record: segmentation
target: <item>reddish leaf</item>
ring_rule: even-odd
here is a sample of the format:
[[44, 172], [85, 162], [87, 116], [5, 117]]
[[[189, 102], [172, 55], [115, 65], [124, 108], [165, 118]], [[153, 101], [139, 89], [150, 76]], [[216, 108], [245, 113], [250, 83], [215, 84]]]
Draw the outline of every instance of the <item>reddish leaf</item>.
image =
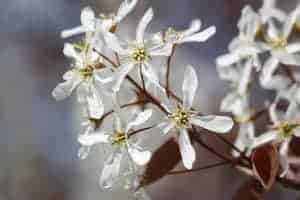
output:
[[255, 174], [265, 189], [270, 189], [274, 183], [279, 169], [279, 165], [278, 152], [276, 146], [272, 144], [268, 144], [258, 148], [254, 150], [251, 157], [252, 161], [252, 166]]
[[173, 139], [171, 139], [164, 144], [153, 154], [151, 159], [146, 168], [142, 178], [140, 182], [140, 187], [143, 187], [151, 184], [157, 181], [162, 178], [170, 171], [180, 162], [181, 158], [179, 148], [177, 142]]
[[254, 179], [250, 179], [241, 185], [235, 194], [233, 198], [233, 200], [262, 200], [262, 196], [264, 192], [264, 190], [260, 183], [256, 180]]

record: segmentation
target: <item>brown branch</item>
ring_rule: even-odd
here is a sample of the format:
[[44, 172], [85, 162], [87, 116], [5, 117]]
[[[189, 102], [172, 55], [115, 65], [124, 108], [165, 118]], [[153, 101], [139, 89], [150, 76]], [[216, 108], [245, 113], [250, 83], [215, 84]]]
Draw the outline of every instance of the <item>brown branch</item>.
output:
[[[114, 110], [111, 110], [103, 114], [103, 116], [99, 119], [90, 119], [95, 122], [96, 126], [96, 128], [99, 128], [104, 119], [109, 116], [113, 113], [114, 113]], [[146, 100], [140, 100], [142, 101], [138, 101], [126, 104], [120, 106], [121, 108], [125, 108], [127, 107], [140, 105], [145, 104], [150, 102]]]
[[177, 44], [173, 45], [171, 54], [168, 58], [167, 63], [166, 81], [166, 88], [167, 96], [170, 97], [170, 77], [171, 65], [172, 59], [175, 53], [176, 45]]
[[172, 171], [167, 174], [168, 175], [174, 175], [183, 174], [195, 172], [199, 172], [200, 171], [209, 169], [214, 168], [221, 166], [227, 165], [232, 163], [227, 161], [222, 161], [214, 164], [207, 165], [202, 167], [196, 168], [189, 170], [188, 170]]

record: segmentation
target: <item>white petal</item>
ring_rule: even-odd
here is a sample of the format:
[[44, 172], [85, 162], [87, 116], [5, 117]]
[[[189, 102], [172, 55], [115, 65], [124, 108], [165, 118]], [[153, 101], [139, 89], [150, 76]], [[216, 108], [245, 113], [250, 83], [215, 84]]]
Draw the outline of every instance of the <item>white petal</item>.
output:
[[[235, 144], [236, 147], [242, 151], [245, 151], [246, 148], [250, 146], [255, 136], [255, 128], [253, 123], [252, 122], [248, 122], [246, 123], [242, 123], [240, 126], [237, 138], [234, 144]], [[233, 154], [236, 158], [237, 157], [240, 155], [238, 151], [233, 150]]]
[[89, 7], [86, 7], [82, 10], [81, 15], [81, 22], [84, 27], [87, 31], [93, 31], [95, 28], [95, 14], [93, 10]]
[[151, 21], [154, 15], [153, 10], [152, 8], [149, 8], [146, 12], [142, 19], [140, 21], [137, 27], [136, 34], [136, 40], [139, 44], [143, 44], [144, 42], [144, 37], [145, 31], [147, 27]]
[[238, 92], [241, 94], [245, 94], [247, 92], [248, 86], [251, 80], [251, 79], [253, 64], [252, 60], [250, 60], [246, 62], [245, 67], [241, 76], [242, 76], [239, 84]]
[[280, 177], [283, 177], [288, 173], [289, 169], [288, 153], [289, 145], [289, 141], [287, 140], [285, 141], [281, 144], [279, 152], [280, 154], [280, 162], [282, 170], [281, 174], [280, 172]]
[[277, 58], [272, 57], [268, 59], [265, 63], [262, 70], [261, 77], [260, 77], [262, 82], [266, 82], [270, 80], [273, 74], [276, 70], [278, 66], [279, 62]]
[[86, 159], [90, 152], [91, 148], [88, 146], [82, 146], [78, 151], [77, 156], [82, 160]]
[[63, 80], [67, 81], [68, 80], [72, 79], [74, 79], [72, 78], [76, 76], [76, 72], [74, 70], [71, 70], [67, 71], [67, 72], [63, 74]]
[[74, 60], [79, 60], [81, 59], [79, 54], [80, 53], [76, 52], [75, 47], [71, 44], [69, 43], [65, 43], [64, 45], [63, 54], [68, 57], [71, 58], [76, 59]]
[[150, 49], [149, 52], [150, 56], [170, 56], [172, 52], [172, 44], [169, 44], [168, 43], [158, 46], [155, 47]]
[[157, 125], [157, 128], [161, 130], [164, 135], [165, 135], [171, 131], [175, 126], [175, 123], [173, 121], [169, 120], [167, 121], [162, 122]]
[[190, 109], [192, 106], [193, 102], [198, 86], [198, 80], [197, 75], [193, 67], [192, 66], [188, 66], [185, 71], [184, 75], [183, 86], [182, 84], [183, 98], [183, 107], [187, 109]]
[[100, 82], [100, 83], [105, 84], [112, 82], [114, 80], [113, 73], [110, 69], [106, 68], [100, 70], [96, 70], [95, 73], [95, 79]]
[[153, 84], [156, 88], [163, 92], [165, 92], [165, 90], [160, 84], [159, 79], [156, 73], [152, 68], [152, 66], [144, 64], [142, 66], [142, 71], [143, 75], [148, 79], [146, 80]]
[[276, 140], [278, 139], [278, 131], [270, 131], [268, 132], [267, 132], [261, 135], [253, 140], [251, 145], [248, 147], [251, 149], [253, 149], [257, 147]]
[[123, 81], [129, 73], [135, 66], [135, 64], [133, 63], [129, 63], [126, 65], [120, 66], [115, 73], [115, 79], [114, 77], [115, 83], [112, 89], [113, 89], [114, 92], [118, 92], [120, 89], [121, 85], [123, 82]]
[[198, 116], [192, 117], [191, 123], [211, 131], [219, 133], [225, 133], [231, 130], [234, 124], [233, 120], [230, 117], [222, 116], [208, 115], [210, 116], [206, 116], [196, 117]]
[[127, 55], [130, 53], [125, 49], [123, 48], [120, 42], [116, 36], [116, 35], [113, 34], [109, 32], [105, 32], [104, 34], [104, 38], [107, 44], [107, 47], [111, 49], [117, 53], [121, 55]]
[[135, 8], [138, 1], [139, 0], [130, 0], [130, 3], [128, 0], [124, 0], [121, 4], [117, 12], [116, 18], [116, 22], [119, 23], [129, 14], [131, 13], [129, 12], [132, 12], [134, 8]]
[[220, 66], [230, 66], [234, 64], [235, 63], [236, 63], [242, 59], [238, 54], [234, 52], [234, 53], [227, 54], [219, 56], [216, 60], [217, 65]]
[[91, 118], [98, 119], [100, 119], [102, 116], [104, 112], [104, 106], [101, 98], [100, 97], [98, 92], [94, 86], [91, 86], [91, 92], [90, 90], [88, 97], [87, 95], [87, 100], [89, 113]]
[[192, 169], [194, 161], [196, 160], [196, 154], [194, 148], [191, 143], [186, 129], [182, 129], [181, 128], [180, 133], [178, 140], [179, 147], [182, 159], [184, 166], [188, 169]]
[[292, 43], [294, 44], [289, 44], [286, 48], [286, 49], [289, 54], [296, 53], [300, 52], [300, 43]]
[[104, 165], [101, 176], [99, 182], [100, 182], [100, 186], [105, 189], [108, 189], [112, 187], [116, 180], [116, 179], [119, 175], [121, 164], [122, 157], [122, 153], [118, 152], [115, 152], [111, 155], [110, 155], [104, 163]]
[[132, 128], [136, 126], [138, 126], [144, 123], [151, 118], [152, 114], [152, 110], [150, 109], [146, 110], [145, 110], [142, 112], [137, 114], [134, 119], [130, 122], [128, 124], [125, 130], [125, 132], [127, 132]]
[[61, 36], [62, 38], [66, 38], [76, 35], [81, 34], [85, 32], [85, 30], [83, 26], [80, 26], [70, 29], [65, 30], [61, 32]]
[[189, 28], [186, 30], [182, 32], [182, 36], [185, 37], [189, 36], [199, 31], [201, 27], [201, 23], [202, 24], [200, 19], [197, 19], [193, 20], [190, 24]]
[[134, 145], [128, 145], [128, 151], [133, 161], [138, 165], [142, 166], [148, 163], [151, 157], [151, 152], [149, 151], [143, 151], [140, 146]]
[[283, 54], [280, 58], [280, 62], [284, 64], [289, 65], [300, 66], [300, 55], [296, 54]]
[[54, 100], [60, 101], [65, 99], [70, 96], [75, 88], [80, 84], [81, 80], [79, 79], [73, 78], [75, 79], [71, 79], [62, 83], [59, 83], [56, 87], [52, 92], [52, 96], [56, 99]]
[[204, 42], [206, 41], [216, 33], [216, 29], [215, 26], [212, 26], [208, 28], [201, 32], [185, 38], [182, 41], [181, 39], [181, 43], [190, 42]]
[[108, 135], [104, 132], [94, 132], [96, 133], [87, 134], [83, 134], [78, 137], [78, 141], [81, 145], [86, 146], [92, 146], [96, 144], [103, 143], [108, 143], [109, 141], [109, 135]]

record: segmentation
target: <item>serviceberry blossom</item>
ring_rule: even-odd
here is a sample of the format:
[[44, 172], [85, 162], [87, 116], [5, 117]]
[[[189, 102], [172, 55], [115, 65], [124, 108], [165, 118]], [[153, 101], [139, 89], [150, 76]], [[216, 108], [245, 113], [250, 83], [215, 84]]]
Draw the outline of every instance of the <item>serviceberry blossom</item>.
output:
[[115, 75], [115, 83], [113, 87], [113, 91], [119, 91], [122, 83], [126, 76], [135, 68], [140, 68], [142, 74], [151, 82], [158, 87], [161, 88], [157, 74], [154, 71], [151, 64], [152, 59], [157, 56], [168, 56], [171, 54], [172, 46], [169, 44], [158, 44], [150, 40], [145, 40], [144, 36], [146, 29], [148, 25], [151, 21], [153, 17], [153, 9], [150, 7], [140, 21], [137, 27], [136, 32], [136, 37], [135, 41], [129, 42], [125, 44], [120, 41], [115, 34], [109, 33], [105, 33], [105, 39], [108, 46], [110, 48], [120, 56], [121, 66], [116, 70]]
[[152, 114], [152, 110], [146, 110], [140, 113], [139, 113], [131, 120], [126, 124], [122, 120], [117, 114], [114, 117], [114, 129], [112, 134], [105, 131], [99, 130], [96, 131], [92, 134], [84, 134], [79, 136], [78, 140], [81, 145], [86, 146], [92, 146], [96, 144], [106, 144], [112, 146], [113, 148], [111, 155], [108, 157], [104, 163], [104, 165], [100, 179], [100, 185], [104, 188], [111, 188], [119, 176], [122, 160], [129, 159], [129, 162], [133, 161], [136, 164], [141, 166], [145, 165], [149, 161], [151, 156], [151, 152], [143, 150], [143, 148], [139, 146], [138, 141], [132, 140], [130, 133], [134, 128], [143, 124], [150, 118]]
[[215, 26], [211, 26], [204, 30], [200, 32], [201, 26], [201, 20], [197, 19], [196, 19], [191, 22], [191, 23], [188, 29], [180, 31], [178, 31], [173, 28], [168, 28], [167, 31], [158, 33], [155, 36], [156, 40], [161, 42], [162, 43], [179, 44], [187, 43], [192, 42], [204, 42], [206, 41], [215, 34], [216, 30]]
[[[173, 54], [176, 46], [186, 43], [195, 42], [204, 42], [214, 35], [217, 29], [213, 25], [201, 31], [202, 22], [198, 19], [192, 20], [188, 28], [179, 31], [171, 28], [160, 31], [145, 37], [148, 26], [154, 17], [153, 8], [148, 9], [137, 25], [135, 39], [127, 41], [118, 32], [118, 26], [136, 7], [138, 0], [124, 0], [116, 13], [107, 15], [103, 14], [97, 15], [90, 6], [83, 8], [80, 16], [81, 25], [62, 31], [61, 36], [65, 38], [76, 36], [80, 37], [79, 42], [65, 42], [63, 54], [72, 61], [71, 69], [63, 75], [64, 82], [57, 84], [51, 95], [57, 100], [62, 100], [70, 96], [76, 91], [79, 110], [83, 113], [81, 126], [83, 130], [77, 138], [81, 146], [77, 154], [81, 159], [85, 159], [95, 145], [101, 145], [105, 156], [99, 181], [102, 188], [109, 189], [119, 186], [133, 193], [133, 199], [149, 199], [144, 187], [153, 182], [152, 176], [145, 174], [157, 167], [155, 161], [159, 156], [163, 156], [159, 150], [164, 149], [164, 144], [153, 153], [145, 148], [142, 144], [140, 135], [148, 131], [151, 135], [155, 127], [164, 134], [176, 131], [180, 153], [177, 163], [182, 158], [184, 166], [190, 172], [196, 159], [196, 152], [190, 139], [191, 135], [199, 134], [197, 127], [221, 134], [215, 136], [220, 137], [231, 130], [234, 124], [231, 117], [212, 115], [204, 115], [192, 107], [198, 86], [198, 79], [195, 69], [191, 66], [187, 66], [183, 76], [182, 95], [182, 100], [169, 87]], [[238, 26], [240, 33], [231, 43], [228, 54], [218, 59], [218, 69], [221, 79], [228, 81], [232, 87], [229, 94], [225, 97], [221, 104], [222, 111], [232, 112], [239, 125], [238, 137], [233, 145], [242, 151], [246, 151], [256, 138], [254, 138], [254, 125], [250, 100], [250, 85], [254, 79], [251, 75], [261, 72], [261, 65], [260, 54], [271, 50], [269, 42], [256, 40], [264, 25], [270, 25], [269, 21], [263, 23], [260, 15], [248, 6], [243, 11], [242, 17]], [[298, 83], [293, 82], [293, 86], [289, 85], [292, 80], [288, 80], [286, 87], [291, 89], [289, 94], [280, 93], [291, 101], [293, 105], [298, 105]], [[227, 157], [211, 149], [208, 144], [201, 145], [228, 162]], [[166, 58], [167, 63], [156, 66], [155, 58]], [[296, 24], [298, 17], [296, 10], [290, 18], [290, 22]], [[169, 144], [160, 134], [156, 135], [158, 141]], [[146, 125], [152, 116], [156, 116], [151, 121], [152, 126], [139, 128]], [[240, 155], [241, 151], [232, 151], [236, 158]], [[131, 117], [134, 112], [134, 117], [130, 120], [123, 120]], [[164, 169], [164, 163], [157, 163]], [[232, 161], [234, 166], [241, 163]], [[270, 79], [275, 78], [273, 73]]]
[[[112, 69], [111, 65], [104, 60], [92, 49], [87, 41], [82, 44], [74, 44], [66, 43], [63, 51], [65, 55], [70, 58], [74, 61], [71, 70], [67, 71], [63, 76], [64, 82], [57, 85], [57, 86], [52, 93], [53, 97], [57, 100], [62, 100], [68, 97], [72, 94], [73, 90], [77, 89], [78, 97], [80, 103], [86, 102], [90, 113], [90, 117], [97, 119], [101, 117], [104, 111], [104, 106], [101, 99], [99, 91], [103, 84], [107, 83], [112, 81], [111, 69]], [[102, 90], [103, 92], [106, 90]]]
[[289, 109], [285, 112], [280, 111], [276, 108], [278, 100], [271, 105], [270, 110], [270, 114], [273, 125], [273, 127], [267, 132], [254, 139], [250, 146], [251, 149], [262, 145], [266, 143], [273, 142], [280, 144], [280, 151], [279, 149], [281, 166], [282, 168], [281, 177], [285, 176], [288, 172], [289, 168], [288, 154], [289, 144], [293, 136], [300, 137], [300, 123], [295, 120], [295, 114], [297, 114], [293, 110]]
[[[103, 31], [113, 31], [116, 27], [126, 16], [132, 12], [136, 5], [138, 1], [139, 0], [124, 0], [121, 4], [116, 14], [112, 14], [114, 13], [108, 15], [102, 14], [101, 13], [99, 17], [97, 17], [95, 13], [90, 7], [86, 7], [82, 10], [80, 20], [81, 18], [81, 25], [71, 29], [69, 29], [62, 31], [61, 35], [64, 39], [65, 38], [84, 33], [95, 33]], [[99, 37], [101, 35], [96, 35]]]
[[181, 105], [176, 105], [176, 109], [171, 102], [163, 106], [168, 110], [169, 114], [164, 122], [161, 123], [157, 126], [162, 130], [163, 134], [167, 134], [169, 132], [175, 127], [179, 132], [178, 142], [184, 166], [188, 169], [191, 169], [196, 158], [196, 154], [189, 137], [188, 129], [195, 125], [217, 133], [226, 133], [233, 127], [233, 123], [232, 119], [228, 117], [211, 115], [205, 116], [200, 116], [199, 112], [192, 109], [192, 106], [198, 85], [198, 79], [195, 71], [192, 66], [188, 66], [185, 71], [183, 83], [182, 87], [183, 97], [183, 101]]

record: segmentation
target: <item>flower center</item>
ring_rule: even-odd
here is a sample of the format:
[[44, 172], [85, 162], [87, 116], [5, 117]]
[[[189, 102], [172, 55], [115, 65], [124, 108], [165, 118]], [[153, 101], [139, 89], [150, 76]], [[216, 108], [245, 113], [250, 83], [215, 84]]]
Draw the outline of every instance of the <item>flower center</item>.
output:
[[186, 112], [183, 108], [179, 107], [178, 107], [176, 111], [171, 115], [168, 117], [174, 120], [176, 124], [177, 127], [180, 128], [187, 128], [189, 127], [191, 114], [187, 111]]
[[275, 40], [270, 41], [271, 44], [274, 49], [282, 49], [286, 47], [287, 45], [288, 44], [286, 39], [282, 37], [279, 38]]
[[91, 77], [92, 77], [94, 69], [91, 65], [90, 65], [86, 66], [86, 67], [79, 70], [79, 73], [85, 78], [83, 79], [87, 79]]
[[121, 132], [117, 131], [112, 138], [112, 145], [119, 145], [117, 146], [123, 145], [126, 141], [127, 138], [125, 133], [123, 132]]
[[150, 57], [147, 52], [145, 48], [137, 48], [135, 49], [134, 50], [132, 56], [132, 57], [136, 62], [141, 63], [142, 63], [150, 59]]
[[176, 31], [176, 30], [172, 28], [168, 28], [166, 32], [165, 31], [165, 35], [164, 37], [165, 41], [170, 42], [175, 42], [179, 40], [180, 40], [180, 33]]
[[290, 138], [293, 134], [294, 129], [298, 127], [299, 125], [300, 124], [285, 123], [281, 123], [283, 124], [279, 126], [279, 132], [282, 138]]

